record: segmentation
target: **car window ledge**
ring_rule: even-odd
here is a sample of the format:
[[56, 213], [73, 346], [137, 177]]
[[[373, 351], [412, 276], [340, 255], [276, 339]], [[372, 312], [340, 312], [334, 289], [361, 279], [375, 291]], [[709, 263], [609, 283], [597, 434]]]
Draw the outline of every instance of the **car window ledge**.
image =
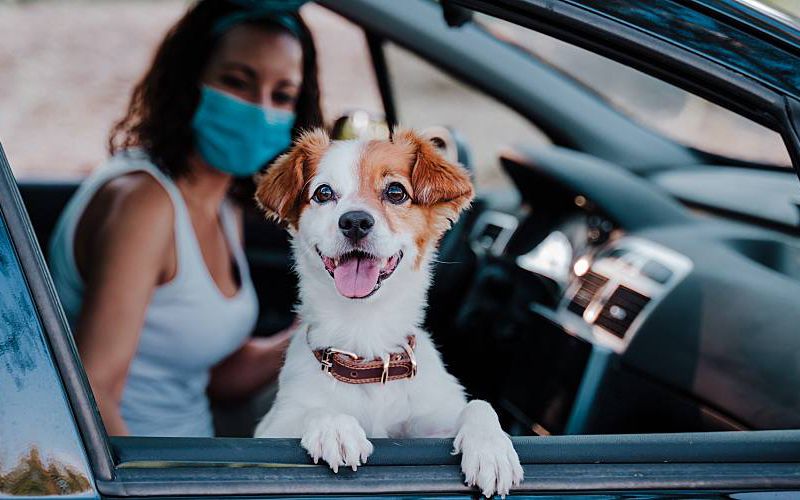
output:
[[[325, 466], [260, 464], [244, 466], [194, 466], [117, 469], [117, 481], [97, 481], [98, 491], [107, 496], [202, 495], [214, 496], [287, 494], [308, 495], [410, 494], [419, 493], [467, 493], [473, 491], [464, 485], [459, 465], [423, 466], [393, 466], [367, 465], [354, 472], [346, 468], [335, 475]], [[524, 464], [525, 480], [515, 493], [553, 491], [565, 492], [647, 490], [658, 491], [673, 491], [687, 488], [712, 491], [727, 490], [800, 489], [800, 469], [796, 464], [778, 463], [707, 463], [697, 464], [656, 463], [649, 464]]]
[[[368, 463], [357, 471], [341, 470], [335, 475], [325, 465], [313, 465], [296, 439], [199, 438], [164, 438], [118, 437], [111, 440], [117, 463], [114, 481], [97, 481], [99, 492], [111, 496], [150, 495], [312, 494], [417, 493], [463, 493], [472, 491], [463, 484], [458, 457], [451, 454], [452, 441], [447, 439], [374, 439], [375, 450]], [[677, 434], [525, 437], [512, 438], [524, 467], [526, 480], [518, 491], [667, 490], [679, 488], [750, 489], [800, 488], [800, 430]]]

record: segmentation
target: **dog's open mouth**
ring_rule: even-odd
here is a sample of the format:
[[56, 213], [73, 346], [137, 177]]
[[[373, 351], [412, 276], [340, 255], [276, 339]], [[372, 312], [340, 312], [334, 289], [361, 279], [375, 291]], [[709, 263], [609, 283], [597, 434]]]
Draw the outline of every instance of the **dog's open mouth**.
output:
[[324, 255], [317, 249], [319, 255], [326, 269], [334, 280], [337, 291], [342, 295], [349, 298], [359, 299], [369, 297], [379, 289], [383, 280], [389, 277], [395, 271], [403, 256], [402, 250], [388, 258], [380, 258], [360, 250], [353, 250], [336, 257], [328, 257]]

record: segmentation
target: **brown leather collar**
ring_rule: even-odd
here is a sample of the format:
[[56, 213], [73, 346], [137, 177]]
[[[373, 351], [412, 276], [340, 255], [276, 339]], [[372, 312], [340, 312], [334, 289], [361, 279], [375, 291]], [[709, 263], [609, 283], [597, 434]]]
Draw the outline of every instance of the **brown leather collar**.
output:
[[351, 384], [385, 383], [389, 381], [413, 378], [418, 370], [414, 354], [415, 342], [415, 336], [410, 334], [407, 338], [407, 344], [403, 346], [404, 351], [391, 353], [387, 359], [376, 358], [371, 361], [367, 361], [353, 353], [333, 348], [329, 348], [313, 350], [314, 355], [320, 363], [321, 369], [329, 374], [339, 381]]

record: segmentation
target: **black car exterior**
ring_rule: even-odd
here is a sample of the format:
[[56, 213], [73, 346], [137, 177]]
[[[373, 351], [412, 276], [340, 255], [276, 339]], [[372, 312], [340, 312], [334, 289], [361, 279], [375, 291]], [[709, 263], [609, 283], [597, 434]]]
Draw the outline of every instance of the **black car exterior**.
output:
[[[325, 467], [313, 467], [294, 440], [108, 438], [103, 427], [19, 191], [5, 156], [0, 153], [0, 466], [0, 497], [56, 495], [65, 498], [259, 497], [312, 495], [425, 497], [436, 495], [463, 498], [478, 494], [463, 485], [456, 457], [449, 455], [450, 443], [442, 440], [378, 440], [370, 465], [355, 473], [331, 474]], [[446, 4], [485, 12], [569, 41], [630, 65], [706, 97], [782, 134], [796, 169], [800, 168], [800, 32], [747, 9], [733, 1], [687, 0], [503, 0], [497, 1], [457, 0]], [[613, 436], [562, 436], [514, 439], [527, 479], [513, 495], [537, 498], [800, 498], [800, 430]], [[403, 5], [407, 23], [395, 23], [398, 9], [385, 0], [327, 0], [320, 3], [363, 26], [372, 39], [388, 38], [409, 48], [502, 101], [536, 118], [537, 110], [512, 89], [469, 73], [447, 54], [454, 47], [433, 45], [439, 38], [425, 36], [424, 26], [411, 29], [413, 16], [438, 13], [438, 6], [417, 0]], [[644, 151], [603, 147], [602, 156], [609, 160], [631, 161]], [[562, 137], [564, 146], [578, 146], [568, 137]], [[545, 128], [551, 118], [540, 116]]]

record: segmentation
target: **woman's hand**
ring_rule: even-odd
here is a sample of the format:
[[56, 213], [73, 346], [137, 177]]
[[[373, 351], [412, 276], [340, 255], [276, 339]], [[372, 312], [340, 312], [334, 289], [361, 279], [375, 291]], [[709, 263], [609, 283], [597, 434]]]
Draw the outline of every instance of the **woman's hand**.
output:
[[219, 400], [232, 400], [245, 398], [253, 394], [266, 385], [276, 380], [284, 360], [284, 356], [290, 340], [299, 325], [299, 321], [295, 319], [291, 326], [269, 337], [249, 339], [243, 346], [216, 366], [212, 371], [211, 378], [207, 392], [211, 398]]

